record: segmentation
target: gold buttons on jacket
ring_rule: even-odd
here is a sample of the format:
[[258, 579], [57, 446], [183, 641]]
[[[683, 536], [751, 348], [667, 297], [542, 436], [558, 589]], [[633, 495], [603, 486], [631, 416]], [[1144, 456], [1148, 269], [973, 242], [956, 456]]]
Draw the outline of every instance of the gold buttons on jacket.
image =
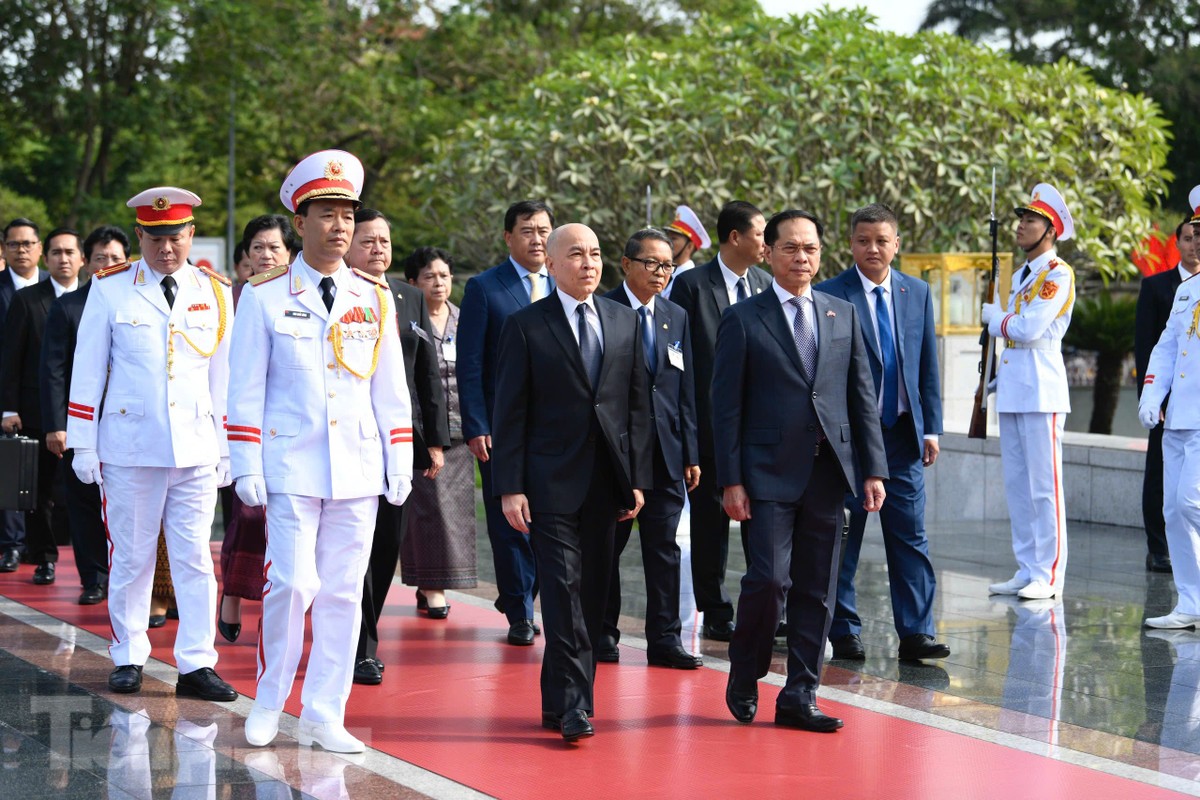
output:
[[335, 391], [331, 391], [327, 394], [329, 398], [333, 398], [337, 396]]
[[273, 437], [275, 437], [277, 433], [276, 429], [274, 428], [273, 428], [269, 430], [269, 435]]
[[331, 427], [335, 427], [337, 424], [337, 420], [332, 420], [330, 423]]

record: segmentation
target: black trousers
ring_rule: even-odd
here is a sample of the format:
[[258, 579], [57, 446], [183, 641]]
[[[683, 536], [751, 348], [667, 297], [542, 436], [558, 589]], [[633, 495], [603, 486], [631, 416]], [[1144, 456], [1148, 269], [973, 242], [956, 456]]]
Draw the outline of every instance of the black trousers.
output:
[[1142, 508], [1148, 551], [1152, 556], [1169, 556], [1163, 512], [1163, 455], [1162, 444], [1164, 428], [1161, 422], [1149, 432], [1142, 495]]
[[108, 561], [107, 535], [102, 514], [100, 487], [96, 485], [82, 483], [75, 474], [72, 466], [74, 450], [67, 450], [59, 466], [65, 495], [67, 516], [76, 567], [82, 587], [86, 588], [107, 583], [109, 566]]
[[[724, 586], [728, 555], [730, 520], [724, 511], [722, 503], [723, 489], [716, 484], [716, 469], [714, 460], [701, 457], [701, 478], [696, 488], [690, 493], [691, 561], [693, 588], [697, 609], [705, 614], [705, 625], [732, 621], [734, 613], [732, 600]], [[745, 547], [745, 532], [743, 527], [743, 546]]]
[[831, 621], [840, 552], [844, 494], [847, 488], [835, 456], [826, 448], [821, 448], [802, 498], [793, 504], [751, 499], [751, 518], [741, 524], [747, 535], [749, 554], [747, 574], [743, 577], [735, 630], [729, 648], [732, 682], [739, 691], [753, 691], [756, 681], [769, 671], [775, 634], [785, 608], [787, 616], [788, 667], [786, 685], [777, 698], [777, 707], [790, 708], [814, 702], [824, 659], [824, 645]]
[[56, 492], [56, 480], [61, 460], [46, 448], [44, 435], [40, 430], [24, 429], [23, 435], [37, 439], [39, 446], [37, 508], [25, 512], [25, 552], [27, 560], [34, 564], [54, 563], [58, 561], [58, 542], [65, 544], [71, 540], [68, 519], [61, 492]]
[[405, 506], [395, 506], [380, 496], [369, 564], [364, 580], [362, 602], [362, 617], [355, 661], [365, 658], [376, 658], [379, 641], [378, 623], [382, 615], [388, 592], [396, 573], [402, 539], [407, 525]]
[[592, 643], [601, 635], [613, 562], [614, 537], [619, 505], [613, 469], [604, 445], [596, 447], [592, 482], [582, 505], [576, 512], [568, 514], [540, 513], [533, 508], [530, 538], [536, 560], [540, 590], [545, 647], [540, 680], [543, 713], [561, 714], [578, 709], [591, 715], [594, 710], [593, 690], [597, 664]]

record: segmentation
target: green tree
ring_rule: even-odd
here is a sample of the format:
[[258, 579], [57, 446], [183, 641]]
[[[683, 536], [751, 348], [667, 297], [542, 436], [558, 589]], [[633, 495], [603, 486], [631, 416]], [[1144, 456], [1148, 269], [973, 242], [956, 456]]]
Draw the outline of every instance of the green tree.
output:
[[1124, 363], [1129, 354], [1133, 352], [1137, 297], [1128, 294], [1114, 295], [1106, 289], [1093, 297], [1078, 300], [1072, 314], [1071, 324], [1064, 339], [1066, 345], [1098, 353], [1093, 394], [1093, 407], [1089, 427], [1091, 433], [1110, 434], [1125, 376]]

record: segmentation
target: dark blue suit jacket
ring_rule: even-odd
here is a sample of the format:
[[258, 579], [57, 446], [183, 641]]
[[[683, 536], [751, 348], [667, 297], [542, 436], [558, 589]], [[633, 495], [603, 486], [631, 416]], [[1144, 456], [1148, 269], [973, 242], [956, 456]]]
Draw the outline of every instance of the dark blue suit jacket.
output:
[[[928, 284], [923, 280], [903, 274], [892, 268], [891, 273], [900, 373], [906, 390], [915, 428], [917, 453], [922, 452], [924, 435], [942, 434], [942, 410], [935, 324], [932, 302]], [[883, 368], [879, 343], [872, 320], [872, 314], [857, 268], [851, 267], [837, 276], [814, 286], [816, 290], [850, 302], [855, 306], [864, 341], [870, 354], [870, 364], [877, 396], [881, 386]]]
[[[2, 342], [2, 329], [10, 305], [17, 290], [14, 282], [12, 269], [10, 267], [0, 272], [0, 342]], [[38, 269], [38, 283], [49, 280], [49, 274], [46, 270]]]
[[[464, 440], [493, 433], [491, 421], [494, 408], [498, 350], [501, 330], [509, 315], [529, 305], [528, 291], [524, 281], [518, 275], [510, 258], [469, 279], [460, 308], [456, 367]], [[551, 278], [547, 292], [552, 293], [555, 284]]]
[[860, 494], [865, 477], [889, 477], [869, 362], [854, 305], [825, 294], [813, 292], [817, 323], [817, 368], [811, 385], [803, 376], [793, 333], [773, 288], [727, 308], [717, 333], [712, 390], [713, 425], [716, 450], [717, 484], [723, 487], [742, 484], [752, 500], [791, 503], [802, 499], [813, 467], [818, 423], [837, 458], [848, 489]]
[[90, 279], [75, 291], [65, 294], [52, 303], [46, 318], [42, 344], [39, 375], [42, 424], [46, 432], [65, 431], [67, 427], [67, 412], [70, 383], [73, 370], [73, 361], [80, 321], [92, 283]]
[[[651, 431], [662, 453], [668, 476], [674, 484], [683, 479], [683, 467], [699, 463], [697, 436], [694, 378], [688, 318], [682, 308], [659, 296], [654, 301], [655, 346], [657, 367], [649, 382]], [[603, 296], [627, 307], [631, 306], [624, 284]], [[671, 366], [667, 347], [677, 343], [682, 354], [683, 370]]]

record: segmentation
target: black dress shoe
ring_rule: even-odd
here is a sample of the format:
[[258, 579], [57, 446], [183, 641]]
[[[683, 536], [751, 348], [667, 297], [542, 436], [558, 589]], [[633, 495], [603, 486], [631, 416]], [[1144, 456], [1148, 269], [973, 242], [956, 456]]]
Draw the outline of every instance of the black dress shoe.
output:
[[740, 723], [747, 724], [753, 721], [756, 714], [758, 697], [756, 684], [754, 692], [738, 691], [734, 689], [734, 678], [731, 671], [727, 682], [726, 695], [726, 704], [733, 717]]
[[379, 685], [382, 681], [382, 672], [376, 664], [373, 658], [362, 658], [356, 662], [353, 674], [353, 683], [361, 685]]
[[123, 694], [140, 692], [142, 684], [142, 667], [137, 665], [124, 665], [118, 667], [111, 672], [107, 682], [111, 691]]
[[168, 620], [179, 620], [179, 616], [177, 607], [168, 607], [165, 615]]
[[647, 664], [653, 666], [659, 666], [685, 670], [691, 670], [699, 668], [702, 664], [702, 659], [692, 655], [679, 645], [670, 649], [662, 651], [647, 651]]
[[218, 604], [218, 614], [217, 627], [223, 638], [230, 642], [234, 642], [239, 638], [242, 626], [240, 621], [235, 623], [226, 622], [221, 616], [221, 611], [225, 597], [223, 591]]
[[814, 732], [831, 733], [842, 727], [844, 723], [841, 719], [829, 716], [821, 712], [815, 704], [807, 704], [794, 708], [776, 707], [775, 725], [793, 728]]
[[179, 675], [176, 687], [176, 696], [195, 697], [209, 701], [222, 702], [230, 702], [236, 700], [238, 696], [237, 691], [218, 676], [212, 668], [201, 668], [188, 673]]
[[832, 640], [833, 652], [833, 658], [839, 660], [847, 660], [860, 661], [865, 660], [865, 650], [860, 637], [856, 634], [848, 634]]
[[951, 651], [947, 645], [937, 642], [934, 637], [926, 634], [915, 634], [901, 639], [898, 652], [899, 658], [903, 660], [915, 660], [939, 658], [945, 658], [949, 656]]
[[563, 714], [561, 721], [561, 734], [564, 740], [571, 742], [594, 735], [594, 729], [585, 712], [579, 709], [574, 709]]
[[717, 641], [730, 642], [734, 629], [734, 623], [729, 621], [710, 623], [705, 623], [702, 627], [701, 633], [703, 638]]
[[443, 606], [437, 607], [427, 606], [426, 613], [430, 619], [445, 619], [448, 617], [450, 610], [450, 604], [447, 603]]
[[148, 622], [148, 627], [152, 629], [160, 628], [166, 625], [167, 618], [165, 614], [159, 615], [150, 615]]
[[375, 665], [378, 669], [381, 674], [385, 671], [385, 665], [382, 661], [377, 658], [374, 658], [373, 661]]
[[9, 573], [17, 571], [20, 564], [20, 551], [16, 548], [10, 548], [5, 550], [0, 558], [0, 572]]
[[55, 579], [55, 572], [56, 568], [54, 563], [45, 563], [37, 566], [34, 571], [32, 581], [35, 585], [49, 585], [54, 583]]
[[510, 645], [521, 646], [531, 646], [534, 642], [534, 629], [532, 620], [522, 620], [511, 625], [507, 635], [507, 640]]
[[79, 605], [93, 605], [98, 604], [104, 601], [106, 597], [106, 589], [101, 585], [93, 585], [83, 589], [77, 601]]
[[612, 636], [601, 636], [595, 647], [595, 657], [598, 662], [607, 663], [618, 663], [620, 659], [620, 653], [617, 642]]
[[1148, 554], [1146, 558], [1146, 568], [1148, 572], [1163, 573], [1172, 573], [1172, 564], [1169, 555], [1164, 555]]

